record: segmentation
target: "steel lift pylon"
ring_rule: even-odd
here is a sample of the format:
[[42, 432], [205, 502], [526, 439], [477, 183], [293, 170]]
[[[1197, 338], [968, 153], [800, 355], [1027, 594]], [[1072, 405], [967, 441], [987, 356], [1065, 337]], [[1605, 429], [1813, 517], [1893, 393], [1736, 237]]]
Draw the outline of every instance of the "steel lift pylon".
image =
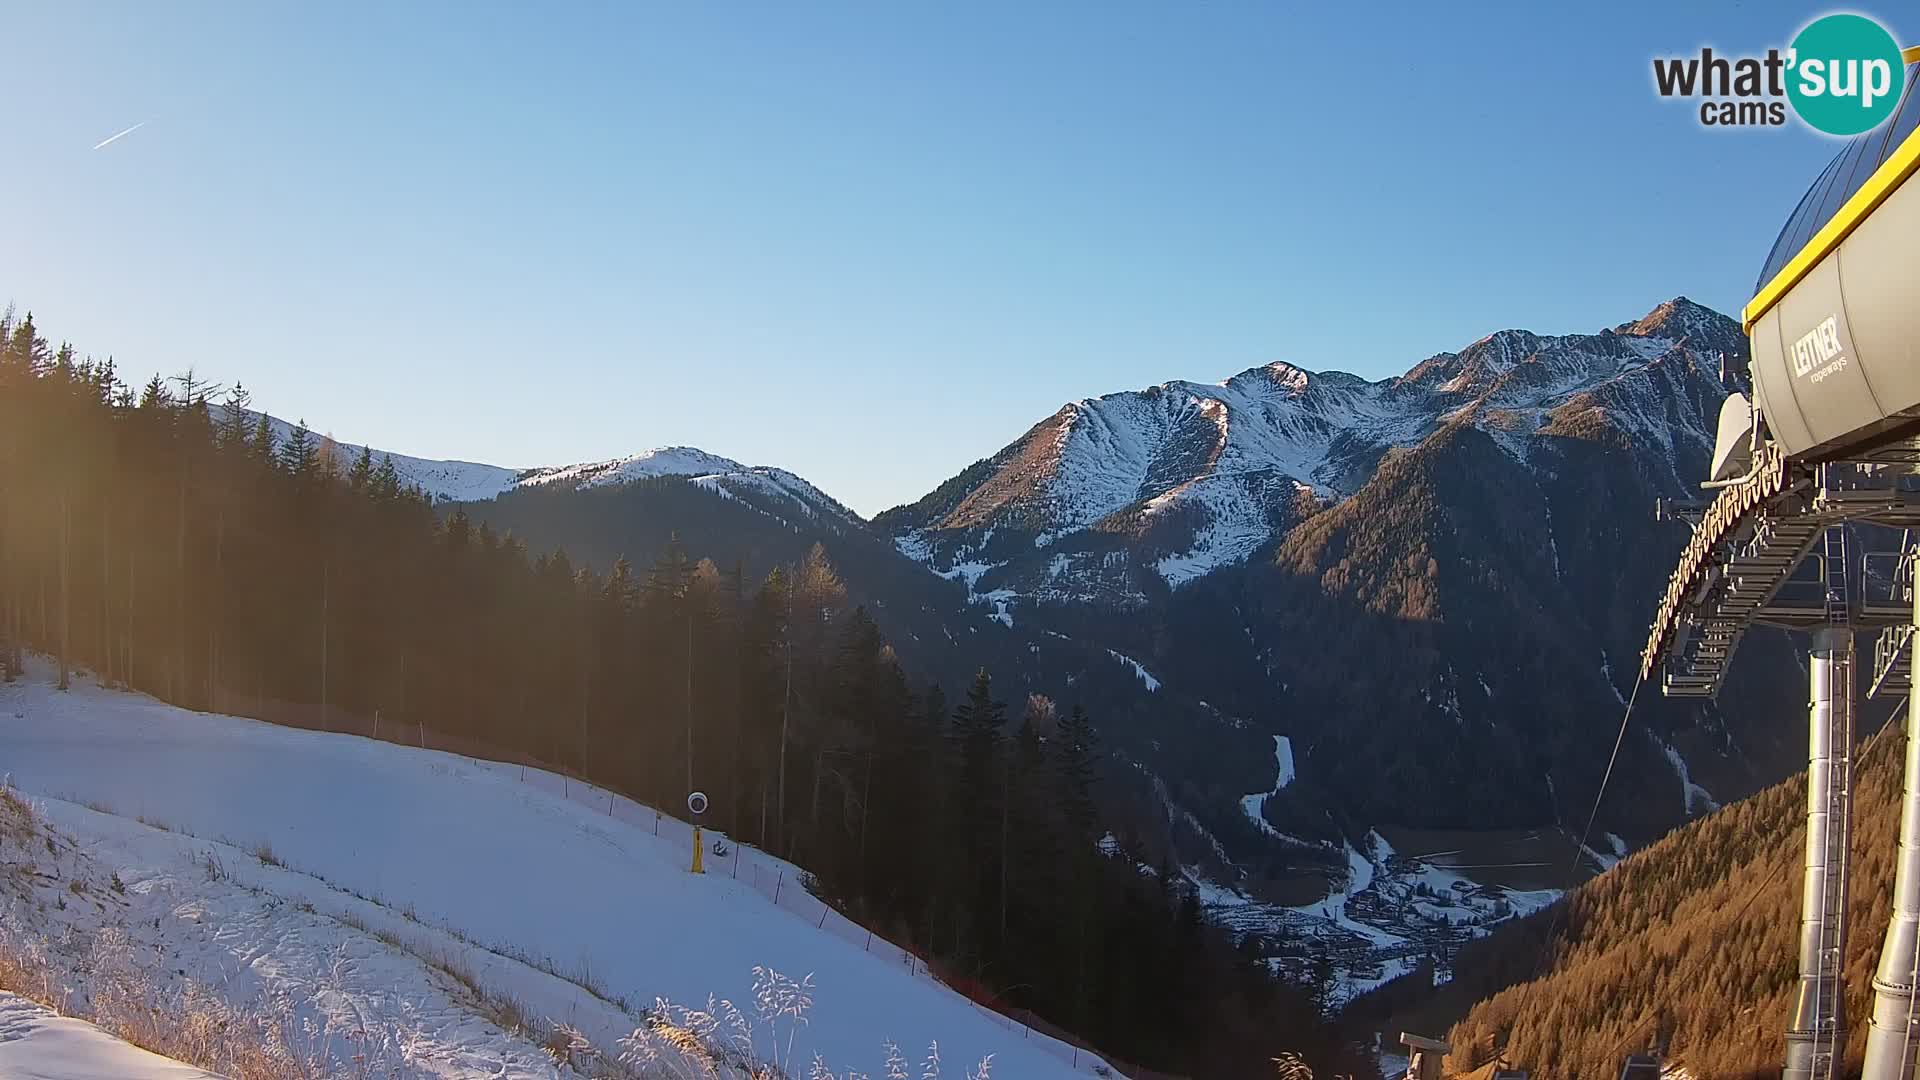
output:
[[[1700, 554], [1684, 587], [1669, 590], [1671, 622], [1654, 626], [1643, 671], [1671, 696], [1709, 696], [1717, 692], [1738, 641], [1753, 624], [1808, 633], [1808, 783], [1797, 985], [1782, 1074], [1788, 1080], [1826, 1080], [1843, 1075], [1847, 1031], [1845, 971], [1850, 883], [1854, 746], [1862, 681], [1874, 697], [1907, 691], [1911, 681], [1911, 650], [1916, 622], [1915, 552], [1920, 536], [1920, 441], [1880, 453], [1877, 460], [1782, 469], [1761, 493], [1727, 495], [1736, 512], [1702, 513], [1691, 550]], [[1896, 866], [1895, 905], [1874, 986], [1875, 1004], [1868, 1037], [1867, 1080], [1913, 1080], [1920, 1039], [1915, 993], [1920, 955], [1920, 740], [1909, 740], [1901, 854]], [[1870, 680], [1857, 673], [1856, 636], [1878, 628]], [[1699, 544], [1701, 529], [1719, 529], [1710, 543]]]
[[1851, 813], [1854, 697], [1853, 632], [1848, 548], [1844, 526], [1825, 530], [1823, 555], [1826, 583], [1824, 606], [1828, 624], [1813, 631], [1809, 652], [1809, 743], [1808, 798], [1798, 984], [1788, 1035], [1784, 1080], [1820, 1080], [1837, 1075], [1838, 1059], [1845, 1046], [1844, 978]]
[[[1920, 48], [1909, 48], [1902, 96], [1889, 122], [1848, 141], [1810, 187], [1779, 233], [1741, 318], [1749, 351], [1744, 363], [1722, 364], [1722, 382], [1746, 383], [1722, 402], [1705, 484], [1711, 501], [1680, 511], [1694, 523], [1651, 624], [1639, 676], [1672, 696], [1714, 697], [1747, 630], [1759, 624], [1810, 634], [1808, 819], [1797, 989], [1783, 1076], [1826, 1080], [1845, 1069], [1844, 969], [1856, 697], [1862, 680], [1872, 697], [1909, 691], [1920, 604], [1914, 553], [1920, 533], [1920, 288], [1912, 271], [1920, 230], [1920, 86]], [[1890, 917], [1877, 970], [1862, 1073], [1864, 1080], [1913, 1080], [1920, 1043], [1915, 984], [1920, 984], [1920, 713], [1909, 696], [1902, 818]], [[1871, 679], [1855, 674], [1854, 637], [1878, 627]]]

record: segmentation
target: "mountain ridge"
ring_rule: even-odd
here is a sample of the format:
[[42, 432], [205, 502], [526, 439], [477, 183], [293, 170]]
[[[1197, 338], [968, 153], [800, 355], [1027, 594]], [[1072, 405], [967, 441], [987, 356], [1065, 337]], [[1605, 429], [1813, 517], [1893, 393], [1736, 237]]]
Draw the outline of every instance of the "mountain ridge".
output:
[[[1634, 372], [1656, 357], [1645, 342], [1684, 344], [1702, 336], [1722, 352], [1739, 352], [1740, 344], [1726, 335], [1732, 321], [1680, 295], [1657, 305], [1642, 316], [1590, 334], [1543, 335], [1517, 327], [1497, 330], [1454, 352], [1435, 353], [1398, 375], [1373, 380], [1338, 369], [1314, 370], [1283, 360], [1254, 365], [1213, 384], [1177, 380], [1070, 401], [996, 454], [982, 458], [917, 500], [881, 511], [870, 520], [882, 527], [961, 528], [1011, 524], [1036, 530], [1036, 546], [1048, 546], [1063, 533], [1118, 523], [1114, 516], [1137, 508], [1151, 517], [1195, 501], [1217, 516], [1220, 502], [1195, 489], [1209, 480], [1252, 476], [1284, 478], [1298, 490], [1281, 493], [1283, 502], [1300, 493], [1335, 502], [1351, 494], [1386, 450], [1408, 447], [1455, 417], [1574, 405], [1573, 397]], [[517, 467], [374, 450], [393, 459], [403, 479], [440, 501], [473, 502], [535, 485], [597, 486], [653, 477], [760, 477], [764, 484], [857, 522], [867, 520], [803, 477], [775, 465], [752, 465], [694, 446], [668, 445], [610, 458], [547, 466]], [[1098, 490], [1067, 493], [1061, 506], [1045, 507], [1028, 487], [1062, 471], [1062, 461], [1046, 456], [1083, 431], [1089, 443], [1128, 460], [1133, 476], [1102, 475], [1078, 460], [1082, 486]], [[1152, 419], [1176, 439], [1199, 435], [1200, 445], [1141, 447], [1104, 414], [1118, 404], [1136, 405], [1176, 398], [1173, 414]], [[1231, 432], [1242, 413], [1278, 403], [1309, 413], [1303, 417], [1268, 416], [1280, 437], [1243, 455]], [[1584, 370], [1560, 371], [1560, 381], [1541, 383], [1554, 365], [1539, 363], [1542, 351], [1599, 344], [1612, 337], [1638, 343], [1601, 349]], [[269, 414], [277, 438], [284, 439], [295, 425]], [[1220, 545], [1227, 560], [1245, 554], [1231, 537]], [[338, 442], [345, 453], [357, 453], [365, 444]], [[1613, 372], [1591, 363], [1597, 358], [1616, 362]], [[1175, 570], [1172, 583], [1192, 578]], [[1414, 415], [1394, 415], [1410, 405]]]
[[[1542, 335], [1522, 330], [1498, 330], [1457, 351], [1433, 354], [1397, 376], [1372, 381], [1343, 371], [1314, 371], [1283, 361], [1251, 367], [1213, 385], [1180, 380], [1069, 402], [998, 453], [975, 463], [916, 502], [887, 510], [872, 519], [906, 553], [943, 575], [968, 562], [1000, 571], [988, 582], [1038, 603], [1067, 598], [1137, 603], [1160, 582], [1171, 589], [1251, 557], [1278, 533], [1358, 491], [1390, 451], [1410, 448], [1458, 419], [1486, 428], [1523, 460], [1535, 435], [1569, 433], [1584, 414], [1603, 408], [1659, 446], [1668, 460], [1663, 495], [1684, 492], [1672, 432], [1704, 454], [1721, 390], [1697, 361], [1708, 354], [1744, 356], [1744, 341], [1733, 321], [1679, 296], [1628, 322], [1590, 334]], [[1054, 586], [1064, 572], [1090, 569], [1099, 585], [1075, 591]], [[1114, 551], [1128, 548], [1152, 575], [1115, 573]], [[1680, 362], [1702, 370], [1675, 374]]]
[[[1376, 827], [1554, 830], [1598, 788], [1587, 762], [1607, 751], [1640, 630], [1683, 529], [1650, 516], [1656, 498], [1689, 494], [1705, 467], [1725, 369], [1745, 359], [1739, 325], [1682, 297], [1590, 335], [1501, 330], [1379, 381], [1273, 361], [1207, 385], [1180, 380], [1071, 402], [911, 504], [863, 521], [796, 476], [684, 448], [521, 474], [508, 489], [459, 507], [539, 548], [561, 547], [592, 565], [657, 557], [674, 536], [756, 575], [793, 563], [818, 542], [917, 676], [952, 686], [982, 667], [1024, 691], [1084, 706], [1102, 727], [1116, 841], [1203, 884], [1213, 914], [1246, 932], [1329, 935], [1363, 954], [1478, 930], [1537, 899], [1448, 910], [1430, 927], [1397, 900], [1421, 877], [1371, 837]], [[1659, 702], [1643, 708], [1598, 825], [1621, 851], [1787, 773], [1797, 751], [1774, 707], [1781, 660], [1758, 635], [1720, 707]], [[1365, 960], [1341, 961], [1341, 977], [1356, 991], [1370, 983]], [[1284, 740], [1292, 775], [1278, 783], [1275, 740]]]
[[[391, 458], [403, 485], [417, 488], [438, 503], [471, 503], [491, 501], [512, 492], [533, 488], [593, 488], [668, 477], [683, 478], [724, 498], [737, 498], [742, 488], [797, 504], [809, 516], [825, 514], [851, 524], [862, 524], [864, 518], [794, 472], [774, 466], [752, 466], [693, 446], [661, 446], [610, 459], [555, 466], [516, 468], [460, 460], [424, 458], [336, 440], [308, 429], [311, 437], [336, 447], [338, 456], [347, 460], [365, 450], [378, 458]], [[271, 414], [252, 414], [255, 419], [265, 416], [277, 442], [284, 443], [298, 426]]]

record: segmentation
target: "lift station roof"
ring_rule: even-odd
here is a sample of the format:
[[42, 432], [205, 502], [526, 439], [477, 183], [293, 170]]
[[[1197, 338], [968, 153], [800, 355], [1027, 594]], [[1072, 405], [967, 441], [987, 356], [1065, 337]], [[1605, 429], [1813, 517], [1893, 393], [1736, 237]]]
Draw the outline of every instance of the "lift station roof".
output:
[[1920, 164], [1920, 61], [1910, 63], [1903, 100], [1886, 124], [1849, 142], [1808, 189], [1776, 240], [1744, 319], [1751, 341], [1753, 395], [1770, 436], [1790, 459], [1828, 460], [1920, 425], [1920, 303], [1916, 303], [1915, 252], [1920, 250], [1920, 183], [1907, 183]]

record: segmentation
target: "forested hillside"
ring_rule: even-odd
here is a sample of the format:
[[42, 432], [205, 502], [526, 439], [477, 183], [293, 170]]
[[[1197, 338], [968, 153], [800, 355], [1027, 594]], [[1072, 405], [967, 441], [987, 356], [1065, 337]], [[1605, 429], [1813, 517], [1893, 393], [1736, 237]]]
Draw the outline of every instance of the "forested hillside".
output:
[[221, 688], [436, 729], [535, 757], [671, 809], [695, 786], [713, 795], [715, 826], [809, 866], [824, 897], [929, 957], [951, 981], [1003, 1006], [1031, 1008], [1127, 1059], [1202, 1076], [1264, 1075], [1274, 1054], [1294, 1048], [1333, 1065], [1340, 1055], [1301, 993], [1281, 985], [1202, 921], [1198, 897], [1184, 877], [1101, 851], [1094, 722], [1071, 701], [1013, 700], [983, 671], [952, 701], [938, 685], [915, 686], [865, 611], [849, 605], [835, 569], [821, 551], [758, 580], [675, 545], [645, 569], [618, 560], [604, 577], [559, 551], [536, 552], [457, 511], [445, 516], [369, 451], [350, 456], [302, 426], [278, 441], [240, 387], [209, 387], [190, 373], [129, 388], [113, 366], [47, 343], [31, 319], [0, 324], [0, 647], [14, 670], [23, 647], [43, 650], [112, 682], [203, 709]]
[[[1804, 852], [1805, 779], [1799, 775], [1671, 834], [1574, 892], [1558, 917], [1541, 914], [1463, 950], [1455, 966], [1460, 990], [1491, 993], [1453, 1027], [1451, 1067], [1463, 1072], [1499, 1055], [1539, 1077], [1594, 1078], [1617, 1076], [1622, 1054], [1653, 1046], [1700, 1079], [1777, 1076], [1794, 986]], [[1871, 1002], [1870, 984], [1890, 908], [1892, 862], [1897, 843], [1902, 754], [1906, 744], [1901, 724], [1890, 723], [1858, 748], [1847, 963], [1848, 1068], [1858, 1070]], [[1522, 983], [1537, 971], [1548, 926], [1554, 926], [1546, 977]]]

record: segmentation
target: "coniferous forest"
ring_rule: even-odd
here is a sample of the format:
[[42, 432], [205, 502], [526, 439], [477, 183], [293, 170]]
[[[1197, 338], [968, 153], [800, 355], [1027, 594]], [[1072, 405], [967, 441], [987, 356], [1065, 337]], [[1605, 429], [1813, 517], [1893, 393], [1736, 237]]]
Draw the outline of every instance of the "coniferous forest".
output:
[[1267, 1075], [1283, 1050], [1349, 1068], [1337, 1036], [1318, 1016], [1311, 991], [1274, 981], [1251, 940], [1238, 947], [1203, 920], [1198, 896], [1179, 873], [1149, 868], [1101, 843], [1098, 719], [1076, 706], [1001, 686], [984, 670], [967, 686], [924, 685], [903, 669], [868, 613], [851, 603], [823, 551], [757, 580], [675, 544], [647, 564], [577, 565], [565, 551], [537, 551], [407, 487], [389, 460], [345, 451], [303, 426], [280, 438], [240, 385], [209, 386], [192, 373], [126, 384], [112, 362], [88, 359], [10, 312], [0, 325], [0, 667], [17, 676], [26, 649], [56, 657], [63, 683], [73, 668], [186, 707], [209, 709], [221, 693], [285, 701], [453, 734], [543, 761], [674, 812], [693, 788], [712, 796], [708, 824], [808, 867], [819, 895], [890, 939], [919, 951], [951, 984], [1002, 1009], [1028, 1009], [1122, 1059], [1196, 1077]]

